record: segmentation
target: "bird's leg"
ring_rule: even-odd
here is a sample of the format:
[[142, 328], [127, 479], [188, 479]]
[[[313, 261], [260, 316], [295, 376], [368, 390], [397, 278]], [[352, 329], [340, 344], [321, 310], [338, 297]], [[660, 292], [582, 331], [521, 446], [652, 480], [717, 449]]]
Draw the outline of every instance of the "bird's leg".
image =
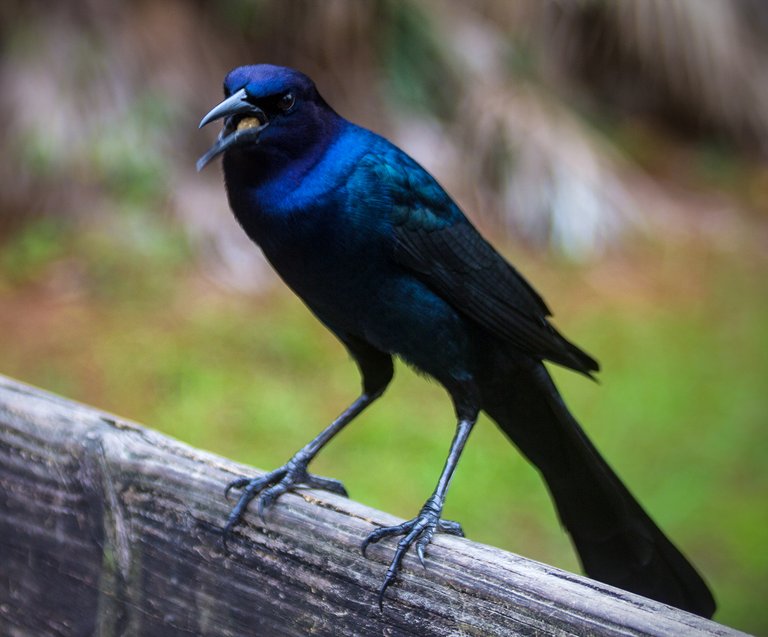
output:
[[347, 492], [342, 483], [336, 480], [312, 475], [307, 470], [308, 464], [326, 443], [376, 399], [382, 394], [383, 390], [373, 392], [364, 392], [338, 417], [316, 437], [296, 453], [285, 465], [266, 474], [255, 478], [243, 477], [230, 482], [225, 491], [225, 496], [233, 489], [243, 489], [236, 505], [233, 507], [223, 531], [223, 541], [225, 545], [232, 530], [239, 521], [251, 500], [257, 497], [257, 512], [262, 519], [265, 509], [281, 495], [298, 486], [321, 489], [347, 496]]
[[415, 543], [419, 559], [425, 568], [424, 551], [437, 530], [462, 537], [464, 531], [458, 523], [440, 519], [448, 486], [464, 446], [476, 420], [475, 416], [467, 419], [460, 419], [446, 462], [435, 490], [415, 518], [396, 526], [378, 528], [363, 541], [362, 548], [363, 555], [369, 545], [391, 536], [404, 536], [398, 543], [394, 556], [386, 573], [384, 581], [378, 596], [379, 607], [381, 608], [385, 591], [396, 578], [406, 551]]

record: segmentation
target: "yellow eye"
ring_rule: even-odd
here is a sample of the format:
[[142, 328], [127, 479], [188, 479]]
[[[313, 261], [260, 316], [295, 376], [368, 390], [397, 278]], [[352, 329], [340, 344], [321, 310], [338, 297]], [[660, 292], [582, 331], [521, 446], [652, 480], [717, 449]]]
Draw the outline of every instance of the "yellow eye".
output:
[[292, 92], [288, 92], [281, 96], [278, 101], [277, 105], [279, 109], [285, 112], [289, 111], [293, 107], [295, 103], [295, 97]]

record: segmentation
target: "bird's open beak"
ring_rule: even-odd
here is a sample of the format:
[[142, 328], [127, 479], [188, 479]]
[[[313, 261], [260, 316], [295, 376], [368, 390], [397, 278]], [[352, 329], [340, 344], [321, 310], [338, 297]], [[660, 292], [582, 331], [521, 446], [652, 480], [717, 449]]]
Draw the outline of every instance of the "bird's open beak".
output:
[[245, 89], [241, 89], [213, 108], [201, 121], [199, 127], [200, 128], [215, 120], [225, 118], [224, 126], [217, 140], [211, 148], [198, 159], [196, 166], [198, 171], [202, 170], [209, 162], [228, 149], [247, 141], [254, 142], [258, 140], [261, 131], [269, 125], [269, 121], [263, 110], [248, 101]]

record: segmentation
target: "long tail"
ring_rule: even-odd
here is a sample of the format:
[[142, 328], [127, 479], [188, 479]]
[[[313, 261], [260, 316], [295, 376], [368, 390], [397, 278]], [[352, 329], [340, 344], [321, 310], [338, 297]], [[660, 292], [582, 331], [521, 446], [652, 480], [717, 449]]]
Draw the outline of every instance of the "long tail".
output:
[[709, 618], [715, 611], [715, 602], [709, 589], [695, 569], [654, 523], [599, 454], [567, 409], [543, 364], [537, 363], [531, 368], [501, 375], [496, 365], [481, 382], [484, 409], [515, 444], [541, 472], [553, 497], [560, 518], [572, 539], [585, 572], [592, 578]]

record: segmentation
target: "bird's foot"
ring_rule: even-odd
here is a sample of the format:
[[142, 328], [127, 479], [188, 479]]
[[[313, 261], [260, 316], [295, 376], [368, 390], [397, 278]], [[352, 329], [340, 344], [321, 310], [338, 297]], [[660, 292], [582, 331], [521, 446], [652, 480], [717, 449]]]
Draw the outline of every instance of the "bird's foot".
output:
[[379, 528], [370, 533], [363, 542], [361, 548], [364, 555], [368, 546], [388, 537], [395, 536], [404, 536], [398, 543], [394, 556], [386, 573], [383, 584], [378, 595], [379, 608], [381, 609], [384, 595], [386, 590], [395, 580], [399, 572], [403, 558], [408, 550], [415, 542], [418, 558], [425, 569], [424, 550], [430, 542], [434, 534], [438, 530], [449, 534], [463, 537], [464, 533], [459, 523], [440, 519], [443, 503], [440, 498], [434, 496], [425, 503], [417, 517], [399, 525]]
[[241, 519], [249, 503], [255, 498], [257, 502], [257, 514], [263, 519], [266, 508], [273, 504], [279, 496], [298, 487], [305, 487], [326, 490], [347, 497], [347, 492], [342, 483], [336, 480], [310, 474], [307, 470], [308, 460], [295, 456], [284, 465], [266, 474], [253, 478], [244, 477], [234, 480], [227, 485], [225, 492], [226, 498], [232, 489], [243, 489], [227, 520], [222, 533], [222, 540], [226, 551], [228, 539], [234, 527]]

